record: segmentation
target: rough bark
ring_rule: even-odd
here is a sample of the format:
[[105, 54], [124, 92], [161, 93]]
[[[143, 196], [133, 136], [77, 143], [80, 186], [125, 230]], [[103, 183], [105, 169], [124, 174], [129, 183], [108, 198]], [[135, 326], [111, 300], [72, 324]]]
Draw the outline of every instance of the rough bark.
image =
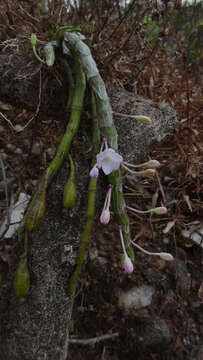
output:
[[[87, 154], [90, 145], [89, 126], [84, 121], [78, 135], [79, 147], [73, 147], [72, 154], [76, 167], [76, 173], [78, 192], [79, 196], [75, 208], [68, 213], [64, 213], [62, 207], [62, 197], [64, 185], [67, 179], [68, 170], [66, 162], [50, 186], [48, 192], [46, 214], [39, 228], [30, 241], [29, 262], [29, 268], [31, 272], [31, 289], [28, 296], [24, 302], [19, 303], [14, 295], [13, 284], [14, 271], [22, 250], [22, 242], [16, 242], [16, 250], [8, 273], [3, 275], [3, 281], [2, 294], [0, 300], [0, 360], [59, 360], [66, 360], [68, 351], [68, 336], [73, 300], [68, 299], [67, 293], [69, 280], [74, 268], [76, 260], [76, 253], [84, 226], [88, 179], [90, 163]], [[112, 102], [112, 106], [115, 111], [132, 114], [140, 114], [148, 116], [152, 119], [153, 124], [149, 126], [140, 124], [135, 120], [116, 117], [115, 122], [119, 136], [119, 143], [120, 151], [126, 161], [136, 162], [146, 157], [153, 147], [165, 137], [173, 132], [177, 125], [176, 112], [166, 104], [158, 106], [150, 101], [133, 95], [122, 89], [111, 86], [108, 91]], [[35, 80], [39, 78], [38, 73], [34, 71], [36, 64], [15, 56], [6, 60], [5, 56], [0, 56], [0, 66], [1, 88], [0, 97], [8, 102], [21, 104], [25, 107], [37, 107], [38, 87]], [[49, 77], [49, 86], [44, 89], [40, 111], [56, 111], [62, 106], [67, 89], [63, 82], [63, 87], [58, 84], [54, 76], [43, 69], [43, 78]], [[33, 66], [33, 72], [29, 71], [30, 76], [23, 79], [19, 76], [23, 69]], [[101, 208], [102, 191], [99, 191], [98, 206], [98, 214]], [[54, 104], [51, 109], [49, 104]]]

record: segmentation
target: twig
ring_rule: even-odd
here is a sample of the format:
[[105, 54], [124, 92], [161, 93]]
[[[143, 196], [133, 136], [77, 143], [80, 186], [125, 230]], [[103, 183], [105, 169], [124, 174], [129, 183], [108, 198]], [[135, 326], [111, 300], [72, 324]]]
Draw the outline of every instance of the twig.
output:
[[159, 186], [162, 196], [162, 197], [164, 201], [165, 204], [166, 202], [166, 198], [163, 187], [162, 186], [158, 172], [156, 170], [156, 176]]
[[20, 4], [19, 6], [20, 8], [22, 12], [23, 12], [29, 17], [35, 21], [39, 22], [40, 20], [39, 19], [35, 17], [30, 14], [24, 9], [23, 8]]
[[4, 119], [5, 120], [7, 121], [13, 130], [15, 130], [15, 128], [10, 120], [1, 112], [0, 113], [0, 114]]
[[117, 332], [118, 333], [114, 333], [100, 336], [87, 339], [69, 339], [68, 342], [72, 344], [87, 345], [91, 344], [92, 345], [93, 345], [101, 341], [108, 340], [119, 336], [119, 333]]

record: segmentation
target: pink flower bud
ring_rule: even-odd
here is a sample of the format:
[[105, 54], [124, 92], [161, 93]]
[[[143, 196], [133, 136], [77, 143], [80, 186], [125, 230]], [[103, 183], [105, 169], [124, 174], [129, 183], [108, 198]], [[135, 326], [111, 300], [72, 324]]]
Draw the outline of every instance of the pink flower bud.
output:
[[97, 178], [99, 174], [99, 171], [97, 167], [95, 165], [91, 170], [89, 175], [91, 176], [89, 177], [96, 178]]
[[119, 230], [120, 232], [120, 236], [122, 248], [123, 249], [122, 262], [124, 270], [129, 274], [131, 274], [132, 273], [134, 269], [133, 264], [131, 260], [127, 254], [125, 247], [125, 243], [124, 242], [122, 230], [121, 225]]
[[153, 178], [156, 172], [156, 170], [154, 169], [147, 169], [142, 171], [141, 172], [140, 170], [139, 175], [148, 177]]
[[108, 209], [104, 209], [106, 210], [103, 210], [101, 215], [100, 218], [100, 222], [103, 224], [108, 224], [110, 220], [110, 211]]
[[164, 253], [159, 253], [159, 257], [167, 261], [173, 261], [174, 259], [174, 258], [170, 253], [166, 253], [162, 252]]
[[156, 160], [150, 160], [142, 165], [144, 166], [145, 166], [145, 167], [153, 169], [158, 168], [161, 166], [160, 162]]
[[136, 118], [136, 119], [144, 124], [149, 125], [153, 122], [152, 121], [149, 117], [140, 115], [134, 117]]
[[124, 259], [123, 265], [124, 269], [128, 274], [132, 274], [134, 269], [132, 262], [128, 256], [126, 252], [124, 255], [125, 258]]
[[150, 212], [160, 215], [166, 214], [167, 212], [167, 208], [163, 207], [156, 207], [158, 208], [151, 209]]

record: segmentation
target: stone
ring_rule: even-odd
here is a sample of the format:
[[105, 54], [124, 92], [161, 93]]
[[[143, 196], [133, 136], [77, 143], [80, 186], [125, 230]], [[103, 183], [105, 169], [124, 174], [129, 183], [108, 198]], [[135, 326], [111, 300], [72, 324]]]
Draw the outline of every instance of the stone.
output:
[[129, 290], [126, 292], [122, 292], [119, 303], [120, 302], [123, 306], [125, 311], [129, 312], [131, 311], [135, 311], [145, 307], [150, 306], [150, 305], [152, 301], [152, 297], [155, 291], [151, 286], [144, 285], [140, 287], [134, 287]]
[[146, 329], [147, 336], [146, 339], [146, 346], [151, 349], [149, 350], [156, 351], [160, 351], [161, 348], [163, 350], [168, 347], [172, 340], [172, 334], [165, 320], [160, 318], [156, 318], [153, 322], [151, 326], [151, 329]]

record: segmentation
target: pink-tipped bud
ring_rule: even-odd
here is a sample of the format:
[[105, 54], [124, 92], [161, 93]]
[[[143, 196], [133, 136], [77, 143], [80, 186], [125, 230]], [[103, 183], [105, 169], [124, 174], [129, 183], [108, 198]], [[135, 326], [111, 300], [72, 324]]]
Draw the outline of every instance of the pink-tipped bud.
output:
[[155, 160], [149, 160], [149, 161], [143, 164], [143, 166], [147, 167], [148, 168], [155, 169], [160, 167], [161, 165], [159, 161]]
[[169, 253], [163, 253], [165, 252], [161, 253], [158, 254], [160, 258], [161, 258], [167, 261], [173, 261], [174, 259], [174, 257]]
[[89, 177], [96, 178], [97, 178], [99, 174], [99, 171], [97, 167], [95, 165], [91, 170], [89, 175], [91, 176]]
[[144, 176], [148, 177], [153, 178], [156, 172], [156, 170], [154, 169], [145, 169], [147, 170], [140, 171], [139, 174], [140, 176]]
[[128, 256], [126, 252], [124, 255], [124, 260], [123, 265], [124, 269], [128, 274], [132, 274], [134, 269], [132, 262]]
[[167, 213], [167, 208], [165, 207], [156, 207], [158, 208], [151, 209], [150, 212], [158, 215], [162, 215]]
[[100, 218], [100, 222], [103, 224], [108, 224], [110, 220], [110, 211], [108, 209], [104, 209], [106, 210], [103, 210], [101, 215]]
[[149, 117], [140, 115], [134, 117], [136, 118], [136, 119], [144, 124], [149, 125], [153, 122], [152, 121]]

